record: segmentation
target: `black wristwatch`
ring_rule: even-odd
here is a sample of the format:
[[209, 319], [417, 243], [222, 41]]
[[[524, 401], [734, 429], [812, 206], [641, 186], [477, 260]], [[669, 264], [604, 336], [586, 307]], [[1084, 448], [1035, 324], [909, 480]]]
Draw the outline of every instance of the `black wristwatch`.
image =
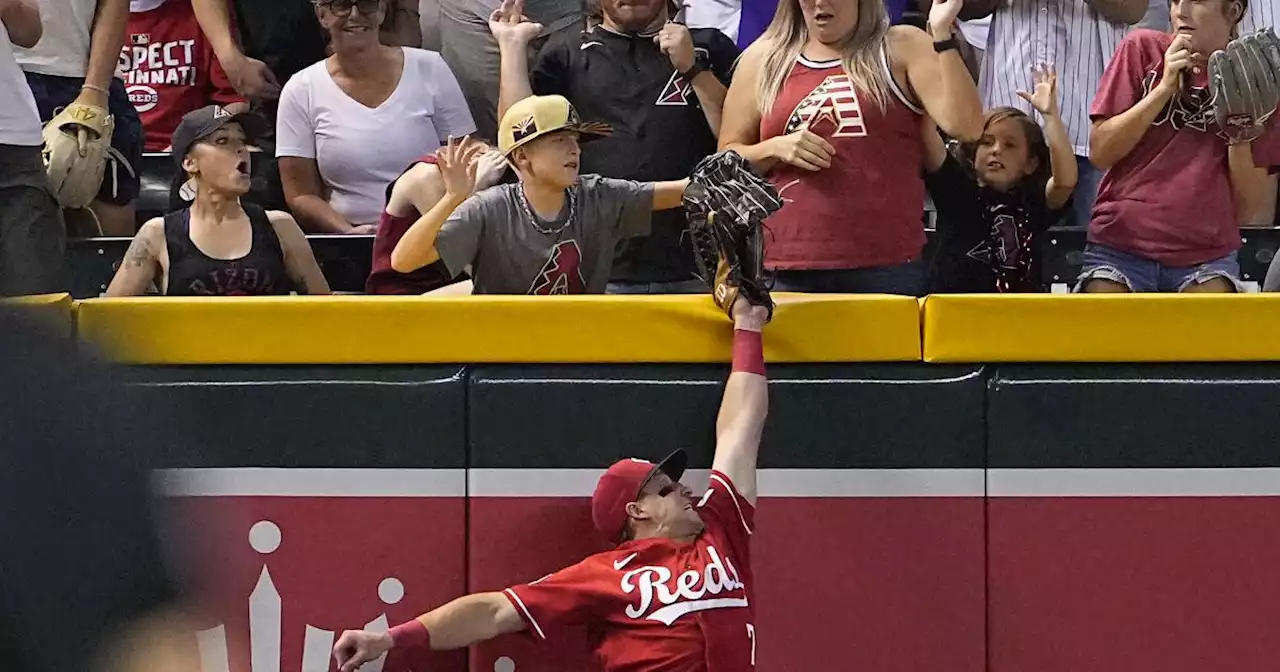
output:
[[951, 37], [944, 41], [934, 41], [933, 46], [936, 53], [941, 53], [951, 49], [958, 49], [959, 45], [956, 37], [953, 33]]
[[687, 71], [679, 73], [682, 78], [691, 83], [695, 77], [703, 72], [708, 70], [708, 66], [701, 57], [696, 57], [694, 63]]

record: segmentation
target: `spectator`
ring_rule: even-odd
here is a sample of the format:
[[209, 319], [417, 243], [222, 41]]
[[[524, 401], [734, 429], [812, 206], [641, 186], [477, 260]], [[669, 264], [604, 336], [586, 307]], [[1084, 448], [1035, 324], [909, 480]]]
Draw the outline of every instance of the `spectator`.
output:
[[113, 77], [119, 58], [129, 11], [129, 0], [40, 0], [45, 19], [43, 36], [33, 47], [16, 49], [16, 60], [24, 71], [43, 123], [52, 119], [56, 111], [76, 102], [108, 110], [114, 117], [114, 130], [106, 172], [97, 199], [90, 205], [99, 231], [103, 235], [128, 236], [136, 230], [135, 202], [140, 186], [137, 169], [141, 162], [143, 130], [137, 113], [131, 104], [122, 81]]
[[106, 296], [140, 296], [155, 282], [163, 295], [228, 296], [289, 294], [292, 289], [308, 294], [329, 294], [329, 289], [306, 239], [290, 215], [240, 203], [240, 198], [250, 189], [248, 145], [265, 126], [265, 121], [253, 114], [234, 115], [216, 106], [208, 106], [186, 114], [173, 136], [173, 155], [190, 179], [195, 195], [191, 207], [145, 223], [133, 241], [107, 291]]
[[1013, 93], [1032, 86], [1030, 65], [1042, 62], [1054, 62], [1062, 76], [1062, 115], [1077, 158], [1079, 178], [1073, 198], [1071, 223], [1082, 226], [1089, 222], [1102, 174], [1101, 167], [1090, 163], [1089, 109], [1103, 72], [1129, 27], [1143, 19], [1147, 11], [1147, 0], [1061, 0], [1055, 3], [1036, 0], [1008, 0], [993, 15], [979, 85], [984, 106], [989, 108], [1007, 106], [1035, 115], [1033, 108]]
[[247, 110], [247, 100], [236, 92], [216, 58], [211, 45], [201, 32], [189, 0], [132, 0], [125, 44], [122, 49], [120, 63], [130, 100], [140, 115], [145, 133], [145, 150], [151, 152], [168, 151], [174, 130], [185, 114], [212, 102], [221, 105], [231, 113]]
[[[312, 3], [306, 0], [191, 0], [200, 25], [234, 87], [244, 96], [263, 102], [274, 100], [280, 93], [280, 81], [287, 81], [297, 72], [325, 58], [326, 48], [324, 34], [316, 25]], [[268, 105], [262, 109], [268, 120], [275, 121], [274, 108]]]
[[0, 85], [11, 93], [0, 98], [0, 297], [65, 291], [64, 260], [66, 237], [61, 211], [49, 190], [41, 157], [42, 141], [40, 119], [34, 99], [14, 58], [13, 45], [30, 48], [40, 40], [42, 31], [41, 14], [36, 0], [0, 0]]
[[1094, 163], [1106, 170], [1089, 227], [1079, 288], [1086, 292], [1135, 292], [1148, 291], [1223, 292], [1242, 291], [1237, 253], [1241, 243], [1239, 224], [1248, 221], [1266, 183], [1265, 169], [1255, 169], [1252, 142], [1231, 142], [1215, 121], [1208, 82], [1207, 55], [1225, 47], [1245, 8], [1239, 0], [1174, 0], [1171, 5], [1172, 34], [1136, 29], [1125, 38], [1102, 79], [1092, 110], [1091, 150]]
[[316, 14], [329, 35], [334, 55], [303, 70], [287, 83], [282, 91], [277, 123], [277, 154], [287, 205], [307, 231], [330, 233], [374, 233], [385, 202], [385, 188], [416, 158], [439, 147], [442, 139], [474, 133], [475, 127], [457, 82], [438, 53], [381, 45], [377, 31], [390, 0], [326, 0], [317, 4]]
[[380, 27], [381, 40], [385, 45], [416, 48], [423, 48], [423, 36], [420, 24], [420, 11], [419, 0], [392, 0], [384, 20]]
[[[441, 261], [408, 273], [400, 273], [393, 268], [391, 260], [395, 249], [409, 228], [445, 197], [446, 186], [435, 155], [431, 154], [420, 158], [403, 174], [387, 187], [387, 202], [373, 245], [372, 270], [366, 282], [366, 292], [370, 294], [423, 294], [451, 283], [453, 278]], [[470, 161], [477, 164], [474, 192], [487, 188], [507, 179], [512, 172], [502, 153], [486, 144]]]
[[[1256, 0], [1252, 2], [1245, 2], [1245, 9], [1243, 17], [1234, 36], [1246, 35], [1264, 28], [1277, 26], [1276, 18], [1280, 15], [1279, 8], [1280, 0]], [[1277, 175], [1272, 173], [1268, 175], [1265, 188], [1254, 217], [1251, 221], [1244, 222], [1246, 226], [1279, 226], [1276, 209], [1277, 197]], [[1166, 10], [1164, 29], [1168, 29], [1168, 14]], [[1148, 26], [1157, 29], [1162, 29], [1156, 26]]]
[[925, 269], [921, 260], [925, 239], [922, 221], [924, 190], [919, 163], [904, 158], [920, 155], [922, 114], [927, 112], [949, 136], [975, 142], [981, 134], [983, 115], [975, 85], [957, 49], [956, 18], [962, 4], [957, 0], [938, 0], [932, 6], [928, 21], [932, 35], [908, 25], [890, 27], [883, 4], [874, 0], [844, 3], [821, 0], [784, 0], [766, 34], [745, 52], [729, 92], [720, 146], [736, 150], [767, 175], [783, 196], [785, 205], [767, 222], [774, 236], [766, 248], [766, 265], [776, 275], [776, 289], [793, 291], [917, 294], [923, 289]]
[[598, 136], [606, 129], [599, 124], [582, 124], [574, 107], [562, 96], [528, 97], [513, 105], [502, 118], [499, 148], [515, 168], [521, 182], [490, 188], [468, 199], [473, 190], [478, 167], [470, 162], [484, 147], [473, 139], [452, 143], [437, 156], [446, 195], [409, 228], [391, 256], [394, 270], [406, 274], [442, 260], [451, 278], [470, 268], [475, 294], [565, 294], [604, 293], [616, 244], [625, 237], [648, 234], [652, 210], [680, 208], [686, 182], [641, 183], [579, 174], [579, 136]]
[[[499, 77], [500, 63], [499, 48], [488, 24], [493, 12], [501, 6], [501, 0], [438, 0], [434, 11], [439, 16], [441, 55], [457, 77], [481, 136], [490, 141], [496, 141], [499, 116]], [[583, 4], [590, 4], [594, 0], [530, 0], [523, 4], [525, 16], [541, 28], [538, 35], [542, 39], [563, 32], [578, 32], [583, 26]], [[431, 13], [433, 0], [424, 0], [424, 13]]]
[[[738, 50], [728, 38], [715, 29], [690, 29], [670, 21], [668, 0], [602, 0], [600, 24], [587, 31], [571, 31], [554, 36], [540, 49], [530, 77], [526, 57], [528, 41], [538, 32], [536, 25], [520, 21], [522, 2], [507, 0], [489, 22], [502, 51], [501, 110], [530, 95], [562, 95], [587, 117], [612, 125], [614, 133], [584, 149], [583, 171], [613, 178], [641, 181], [675, 180], [688, 176], [698, 162], [715, 151], [726, 91]], [[615, 257], [608, 290], [613, 293], [705, 292], [706, 284], [694, 278], [693, 253], [684, 235], [685, 219], [682, 210], [655, 212], [650, 235], [625, 241]]]
[[948, 153], [936, 129], [925, 129], [926, 182], [938, 208], [939, 233], [943, 236], [934, 257], [929, 293], [1042, 292], [1038, 238], [1060, 216], [1075, 186], [1078, 168], [1058, 110], [1057, 75], [1050, 65], [1038, 70], [1034, 93], [1020, 92], [1046, 120], [1044, 130], [1027, 115], [1013, 108], [997, 108], [988, 112], [980, 141], [963, 147], [964, 163]]

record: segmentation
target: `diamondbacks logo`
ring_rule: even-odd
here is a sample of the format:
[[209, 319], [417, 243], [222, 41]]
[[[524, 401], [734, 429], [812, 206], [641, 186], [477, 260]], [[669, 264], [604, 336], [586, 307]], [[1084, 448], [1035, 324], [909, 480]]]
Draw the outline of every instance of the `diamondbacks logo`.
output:
[[[1189, 86], [1184, 88], [1167, 103], [1153, 122], [1151, 126], [1158, 126], [1167, 123], [1175, 130], [1187, 128], [1203, 132], [1208, 131], [1214, 118], [1210, 90], [1206, 87]], [[1163, 65], [1148, 71], [1143, 81], [1143, 95], [1149, 94], [1154, 88], [1160, 78]]]
[[534, 116], [530, 115], [517, 122], [513, 128], [513, 141], [518, 142], [532, 135], [537, 130]]
[[[692, 568], [676, 576], [669, 568], [658, 566], [644, 566], [625, 573], [620, 580], [620, 587], [625, 595], [637, 594], [639, 602], [625, 608], [625, 614], [630, 618], [652, 620], [669, 626], [685, 614], [714, 609], [747, 607], [748, 602], [743, 591], [740, 597], [721, 596], [744, 590], [745, 586], [732, 562], [727, 556], [722, 559], [714, 546], [707, 546], [709, 560], [701, 571]], [[651, 611], [655, 604], [661, 605]]]
[[849, 76], [841, 74], [828, 76], [799, 103], [788, 119], [784, 132], [786, 134], [805, 129], [815, 132], [825, 123], [829, 123], [833, 129], [829, 137], [866, 137], [867, 131], [857, 92]]
[[581, 273], [582, 255], [581, 250], [576, 240], [571, 239], [559, 243], [552, 248], [545, 263], [533, 283], [528, 293], [532, 295], [561, 295], [585, 293], [585, 282]]
[[694, 96], [692, 85], [678, 73], [673, 72], [655, 104], [659, 106], [689, 106]]

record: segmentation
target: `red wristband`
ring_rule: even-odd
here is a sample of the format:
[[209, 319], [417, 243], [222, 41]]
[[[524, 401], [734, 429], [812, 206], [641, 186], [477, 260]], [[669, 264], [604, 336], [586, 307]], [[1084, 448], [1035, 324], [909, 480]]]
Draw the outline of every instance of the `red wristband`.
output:
[[761, 376], [765, 375], [765, 366], [763, 354], [762, 336], [760, 332], [739, 329], [734, 331], [732, 371], [756, 374]]
[[419, 619], [413, 619], [390, 629], [389, 633], [392, 639], [393, 647], [397, 649], [424, 646], [430, 649], [430, 635], [425, 625]]

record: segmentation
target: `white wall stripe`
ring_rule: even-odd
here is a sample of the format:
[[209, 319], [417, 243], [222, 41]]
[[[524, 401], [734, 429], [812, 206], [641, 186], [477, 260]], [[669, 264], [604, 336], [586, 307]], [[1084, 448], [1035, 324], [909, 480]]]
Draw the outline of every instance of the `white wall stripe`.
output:
[[163, 495], [195, 497], [208, 496], [354, 497], [464, 497], [466, 492], [466, 470], [460, 469], [243, 468], [190, 468], [153, 471], [153, 488]]
[[1280, 496], [1280, 468], [1151, 468], [1143, 469], [988, 469], [988, 492], [991, 497], [1217, 497]]
[[[956, 469], [761, 469], [758, 479], [761, 497], [796, 498], [850, 498], [1025, 497], [1280, 497], [1280, 468], [1020, 469]], [[152, 475], [158, 493], [166, 496], [363, 497], [464, 497], [469, 492], [472, 497], [590, 497], [602, 469], [389, 469], [214, 468], [160, 470]], [[695, 493], [705, 490], [710, 479], [708, 470], [690, 470], [683, 480]]]

